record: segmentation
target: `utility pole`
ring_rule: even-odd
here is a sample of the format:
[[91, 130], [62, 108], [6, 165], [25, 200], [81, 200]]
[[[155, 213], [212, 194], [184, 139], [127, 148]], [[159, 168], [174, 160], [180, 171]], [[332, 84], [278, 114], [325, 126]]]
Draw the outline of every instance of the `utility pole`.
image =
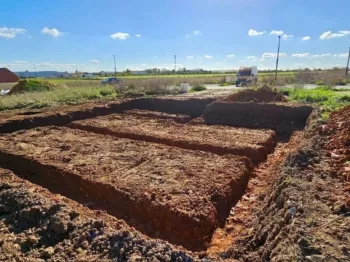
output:
[[175, 74], [176, 72], [176, 55], [174, 55], [174, 59], [175, 63], [174, 62], [175, 66]]
[[113, 55], [114, 59], [114, 64], [115, 74], [115, 78], [117, 78], [116, 68], [116, 64], [115, 55]]
[[37, 78], [37, 76], [35, 64], [33, 64], [35, 74], [35, 78]]
[[278, 44], [278, 49], [277, 56], [276, 65], [275, 78], [275, 82], [277, 81], [277, 77], [278, 65], [279, 59], [280, 45], [280, 40], [281, 36], [278, 36], [279, 39]]
[[350, 56], [350, 48], [349, 46], [349, 51], [347, 65], [346, 69], [345, 78], [347, 78], [349, 70], [349, 66]]

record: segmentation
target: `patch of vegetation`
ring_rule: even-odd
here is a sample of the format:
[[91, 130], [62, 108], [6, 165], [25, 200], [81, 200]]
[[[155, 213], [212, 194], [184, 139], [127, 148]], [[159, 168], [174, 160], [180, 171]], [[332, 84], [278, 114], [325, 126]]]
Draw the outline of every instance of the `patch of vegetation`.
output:
[[318, 80], [317, 82], [316, 80], [316, 85], [320, 86], [324, 86], [325, 84], [326, 83], [322, 80]]
[[326, 86], [322, 86], [324, 87], [320, 87], [313, 89], [293, 88], [285, 89], [280, 90], [289, 97], [289, 100], [294, 101], [311, 103], [315, 103], [321, 106], [322, 114], [323, 118], [328, 118], [329, 113], [336, 110], [340, 109], [346, 105], [350, 104], [350, 96], [340, 94], [335, 91], [330, 87]]
[[196, 85], [192, 87], [189, 92], [194, 92], [203, 91], [207, 89], [205, 86], [201, 85]]
[[219, 86], [230, 86], [234, 84], [228, 82], [224, 82], [224, 83], [219, 84]]
[[77, 104], [91, 100], [101, 99], [102, 100], [110, 100], [120, 95], [114, 87], [108, 86], [102, 87], [69, 87], [71, 88], [64, 87], [56, 88], [52, 90], [45, 91], [39, 92], [31, 92], [11, 95], [1, 96], [0, 99], [0, 111], [17, 109], [30, 108], [41, 108], [53, 106], [72, 104]]
[[27, 80], [22, 80], [16, 85], [11, 89], [10, 94], [24, 93], [27, 92], [37, 92], [53, 90], [56, 88], [60, 87], [60, 86], [52, 82], [44, 80], [34, 79], [29, 79]]

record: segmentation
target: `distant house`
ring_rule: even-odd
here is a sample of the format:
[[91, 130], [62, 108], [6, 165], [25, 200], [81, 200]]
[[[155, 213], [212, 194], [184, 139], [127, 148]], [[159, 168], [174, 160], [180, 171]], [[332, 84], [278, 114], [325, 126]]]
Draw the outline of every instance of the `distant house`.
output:
[[132, 71], [132, 74], [135, 75], [147, 75], [148, 73], [148, 72], [144, 70], [145, 71]]
[[10, 69], [4, 68], [0, 68], [0, 83], [19, 82], [19, 78], [18, 75], [17, 75], [9, 70]]

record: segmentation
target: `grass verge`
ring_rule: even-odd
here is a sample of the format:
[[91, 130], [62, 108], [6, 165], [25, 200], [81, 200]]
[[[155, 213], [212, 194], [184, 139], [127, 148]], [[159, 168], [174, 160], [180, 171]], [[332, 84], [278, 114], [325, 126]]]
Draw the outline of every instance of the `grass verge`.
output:
[[71, 88], [64, 87], [56, 88], [52, 90], [39, 92], [31, 92], [20, 94], [12, 95], [8, 95], [0, 97], [0, 111], [19, 109], [27, 108], [32, 109], [63, 105], [76, 104], [91, 100], [103, 99], [104, 100], [111, 100], [119, 95], [114, 87], [110, 86], [105, 86], [103, 87], [69, 87]]
[[288, 96], [291, 101], [305, 102], [310, 103], [314, 103], [318, 104], [321, 108], [323, 117], [328, 118], [329, 113], [350, 104], [350, 96], [342, 94], [341, 92], [336, 92], [333, 88], [326, 86], [322, 86], [324, 87], [320, 87], [313, 89], [291, 88], [286, 88], [281, 90], [283, 94]]

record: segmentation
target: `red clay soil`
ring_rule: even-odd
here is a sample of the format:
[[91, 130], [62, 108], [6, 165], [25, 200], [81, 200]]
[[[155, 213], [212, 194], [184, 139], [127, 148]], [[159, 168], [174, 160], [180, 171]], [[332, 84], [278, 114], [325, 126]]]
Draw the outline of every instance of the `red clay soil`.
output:
[[79, 130], [55, 127], [46, 127], [17, 132], [0, 137], [0, 164], [26, 174], [33, 173], [27, 177], [35, 183], [43, 185], [53, 191], [83, 202], [91, 202], [95, 205], [106, 210], [112, 214], [128, 220], [132, 219], [150, 226], [149, 230], [145, 229], [146, 233], [159, 231], [159, 236], [174, 243], [183, 245], [191, 249], [201, 248], [211, 235], [214, 229], [224, 222], [232, 205], [241, 198], [249, 179], [251, 163], [247, 158], [230, 155], [222, 156], [200, 151], [187, 150], [157, 144], [99, 135]]
[[[102, 211], [94, 211], [60, 195], [51, 193], [46, 189], [19, 178], [9, 170], [0, 169], [0, 211], [1, 215], [0, 226], [0, 261], [112, 261], [157, 261], [156, 259], [163, 261], [171, 261], [171, 257], [177, 261], [187, 261], [191, 258], [180, 250], [161, 240], [151, 240], [126, 224], [125, 222], [108, 215]], [[194, 261], [199, 260], [193, 257]]]
[[172, 120], [179, 123], [186, 123], [190, 121], [191, 119], [192, 118], [188, 115], [178, 114], [169, 114], [167, 113], [154, 111], [142, 110], [132, 109], [134, 110], [126, 110], [122, 112], [128, 115], [135, 115], [139, 117], [154, 118], [163, 119]]
[[275, 151], [269, 155], [267, 160], [256, 167], [253, 172], [244, 195], [232, 209], [224, 227], [216, 229], [214, 233], [209, 247], [207, 250], [207, 255], [215, 257], [217, 255], [230, 249], [234, 244], [238, 240], [245, 234], [250, 231], [249, 224], [253, 218], [254, 212], [257, 208], [261, 207], [264, 197], [271, 189], [278, 178], [278, 172], [280, 172], [280, 167], [281, 163], [285, 162], [288, 155], [292, 152], [297, 150], [303, 135], [303, 131], [295, 131], [288, 142], [279, 142], [276, 147]]
[[[326, 126], [324, 126], [322, 131], [329, 134], [327, 144], [326, 142], [326, 147], [329, 151], [329, 155], [331, 160], [330, 164], [334, 167], [338, 168], [339, 172], [344, 178], [346, 181], [350, 182], [350, 105], [340, 110], [330, 114], [329, 119]], [[349, 207], [350, 205], [350, 198], [349, 200]], [[349, 189], [350, 191], [350, 184]]]
[[262, 103], [283, 102], [287, 102], [287, 99], [281, 94], [275, 90], [271, 87], [267, 86], [264, 86], [256, 90], [252, 89], [246, 89], [228, 96], [222, 99], [221, 100], [221, 101], [228, 102], [247, 102]]
[[259, 162], [265, 159], [268, 153], [272, 151], [275, 143], [275, 132], [270, 130], [256, 130], [221, 126], [193, 125], [186, 125], [163, 119], [148, 119], [134, 115], [116, 114], [73, 122], [68, 127], [104, 134], [113, 135], [113, 136], [164, 144], [187, 149], [207, 151], [221, 155], [232, 154], [246, 156], [254, 162]]

